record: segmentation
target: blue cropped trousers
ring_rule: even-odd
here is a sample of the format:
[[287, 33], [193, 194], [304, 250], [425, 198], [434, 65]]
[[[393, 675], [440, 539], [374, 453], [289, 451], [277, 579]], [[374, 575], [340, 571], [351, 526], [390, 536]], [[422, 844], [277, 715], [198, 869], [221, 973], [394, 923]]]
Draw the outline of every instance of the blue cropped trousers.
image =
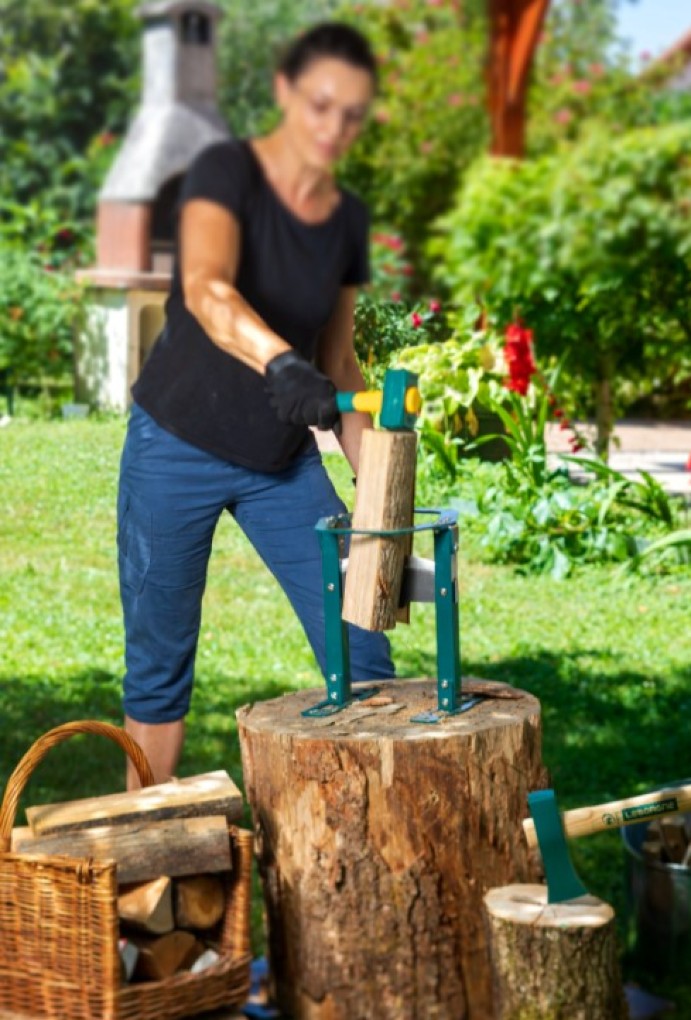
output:
[[[133, 405], [122, 456], [118, 500], [118, 549], [120, 588], [125, 630], [124, 710], [129, 717], [143, 723], [165, 723], [183, 718], [189, 709], [208, 562], [215, 528], [224, 509], [231, 513], [287, 595], [303, 627], [321, 669], [325, 673], [325, 630], [320, 546], [314, 526], [320, 518], [344, 512], [345, 508], [334, 489], [316, 449], [311, 449], [279, 473], [265, 473], [243, 468], [196, 448], [160, 427], [142, 408]], [[394, 674], [388, 639], [382, 634], [349, 627], [352, 680], [392, 678]]]

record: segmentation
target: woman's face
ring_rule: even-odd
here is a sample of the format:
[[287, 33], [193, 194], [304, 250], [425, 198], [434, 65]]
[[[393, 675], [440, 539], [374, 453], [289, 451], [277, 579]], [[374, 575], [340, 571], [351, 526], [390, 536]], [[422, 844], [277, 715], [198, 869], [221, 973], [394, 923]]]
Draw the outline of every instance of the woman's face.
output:
[[316, 59], [292, 82], [280, 73], [276, 79], [277, 100], [284, 114], [283, 125], [300, 157], [309, 165], [325, 169], [330, 167], [346, 153], [358, 136], [365, 122], [374, 90], [374, 84], [371, 74], [340, 59], [327, 57]]

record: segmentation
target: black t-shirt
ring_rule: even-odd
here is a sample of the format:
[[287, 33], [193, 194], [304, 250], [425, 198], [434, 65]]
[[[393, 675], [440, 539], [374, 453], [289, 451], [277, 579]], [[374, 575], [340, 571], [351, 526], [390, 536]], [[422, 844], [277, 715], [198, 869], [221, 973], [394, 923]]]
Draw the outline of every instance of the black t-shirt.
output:
[[[368, 280], [368, 213], [361, 200], [341, 188], [341, 201], [331, 215], [323, 223], [307, 224], [295, 216], [274, 192], [248, 142], [235, 140], [211, 145], [193, 163], [182, 186], [181, 203], [197, 197], [212, 201], [231, 211], [241, 226], [241, 250], [235, 285], [247, 302], [279, 336], [310, 360], [316, 355], [320, 333], [333, 311], [341, 286], [362, 284]], [[280, 423], [268, 402], [263, 376], [216, 346], [185, 306], [176, 251], [170, 295], [166, 304], [166, 324], [131, 391], [134, 398], [162, 427], [194, 445], [236, 464], [263, 471], [279, 471], [312, 440], [308, 428]]]

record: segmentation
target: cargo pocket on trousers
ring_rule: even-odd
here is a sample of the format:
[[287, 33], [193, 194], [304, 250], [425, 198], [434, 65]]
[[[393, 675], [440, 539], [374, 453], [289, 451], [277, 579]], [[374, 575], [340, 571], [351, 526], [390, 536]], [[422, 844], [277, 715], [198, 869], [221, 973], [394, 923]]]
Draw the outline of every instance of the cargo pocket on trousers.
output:
[[153, 538], [153, 521], [151, 512], [137, 497], [130, 493], [125, 495], [119, 508], [118, 541], [119, 566], [121, 583], [131, 589], [136, 594], [140, 594], [144, 586], [151, 562]]

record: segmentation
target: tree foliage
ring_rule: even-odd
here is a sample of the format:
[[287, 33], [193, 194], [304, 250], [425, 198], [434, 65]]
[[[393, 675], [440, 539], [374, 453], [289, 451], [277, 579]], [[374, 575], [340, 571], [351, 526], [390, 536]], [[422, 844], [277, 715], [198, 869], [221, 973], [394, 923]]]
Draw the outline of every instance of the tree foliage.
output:
[[122, 131], [136, 95], [139, 24], [133, 16], [134, 0], [73, 0], [68, 4], [53, 3], [49, 0], [0, 0], [0, 121], [4, 127], [0, 137], [0, 195], [20, 202], [43, 191], [52, 203], [65, 202], [71, 187], [79, 193], [75, 212], [93, 208], [93, 201], [79, 187], [79, 176], [85, 169], [78, 159], [85, 156], [92, 140], [98, 133]]
[[380, 92], [371, 124], [346, 162], [343, 177], [368, 199], [375, 221], [391, 224], [403, 233], [415, 253], [432, 219], [446, 208], [464, 168], [480, 153], [488, 140], [484, 103], [483, 61], [486, 47], [486, 25], [481, 4], [416, 0], [397, 0], [389, 4], [371, 3], [345, 6], [342, 12], [368, 33], [379, 59]]

